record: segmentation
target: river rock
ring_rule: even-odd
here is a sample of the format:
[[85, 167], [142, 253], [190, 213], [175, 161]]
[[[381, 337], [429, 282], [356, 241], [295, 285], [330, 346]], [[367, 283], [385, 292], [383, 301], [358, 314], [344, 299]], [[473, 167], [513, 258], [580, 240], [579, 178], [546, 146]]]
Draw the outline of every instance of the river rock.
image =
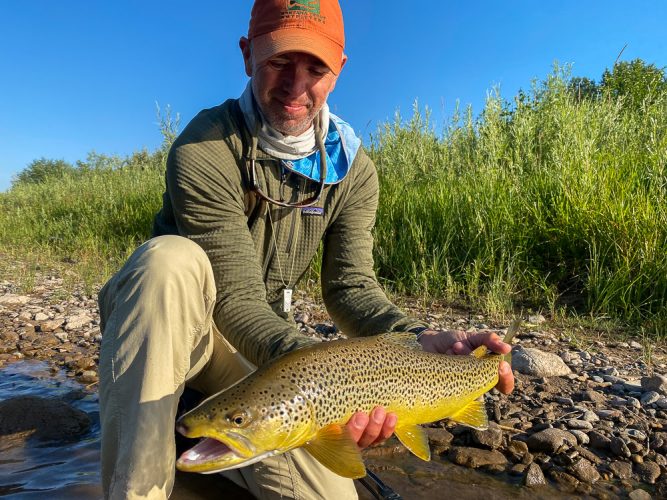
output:
[[640, 399], [640, 402], [645, 406], [653, 404], [659, 401], [661, 397], [660, 393], [659, 393], [655, 391], [648, 391], [643, 394]]
[[628, 498], [631, 500], [652, 500], [653, 498], [650, 493], [642, 489], [635, 489], [628, 494]]
[[622, 438], [616, 436], [611, 438], [610, 447], [611, 451], [616, 455], [621, 457], [630, 458], [632, 454], [628, 447], [626, 443]]
[[524, 348], [520, 346], [516, 346], [512, 352], [512, 367], [520, 373], [538, 377], [543, 377], [564, 376], [570, 374], [571, 370], [558, 355], [552, 353], [544, 352], [534, 348]]
[[5, 294], [0, 296], [0, 305], [11, 306], [20, 305], [24, 305], [30, 302], [31, 298], [27, 296], [18, 295], [12, 294]]
[[590, 439], [587, 433], [583, 432], [584, 431], [574, 429], [570, 429], [569, 432], [570, 432], [576, 437], [579, 444], [582, 445], [586, 445], [590, 443]]
[[527, 444], [523, 441], [511, 440], [508, 445], [507, 449], [511, 456], [515, 461], [522, 461], [529, 452]]
[[632, 475], [632, 464], [622, 461], [614, 461], [609, 464], [609, 469], [614, 475], [620, 479], [629, 479]]
[[654, 462], [650, 461], [646, 461], [642, 463], [635, 464], [634, 470], [638, 477], [641, 481], [650, 484], [654, 484], [659, 477], [661, 473], [661, 469], [659, 465]]
[[667, 395], [667, 377], [660, 374], [656, 374], [652, 376], [641, 377], [641, 387], [645, 392], [652, 391], [658, 392], [662, 395]]
[[84, 412], [73, 407], [62, 401], [33, 396], [21, 396], [0, 402], [0, 439], [5, 436], [14, 435], [33, 436], [42, 440], [70, 440], [87, 432], [91, 424], [89, 416]]
[[549, 474], [554, 481], [558, 484], [561, 489], [572, 492], [576, 490], [579, 484], [579, 480], [570, 474], [558, 469], [554, 468], [549, 471]]
[[571, 465], [568, 469], [575, 477], [581, 481], [588, 483], [592, 483], [597, 481], [600, 479], [600, 475], [595, 466], [585, 459], [582, 459]]
[[546, 322], [546, 318], [541, 314], [537, 314], [529, 316], [528, 321], [530, 323], [535, 325], [539, 325], [544, 323]]
[[426, 428], [426, 432], [428, 437], [429, 442], [432, 447], [434, 452], [438, 454], [448, 450], [453, 439], [453, 435], [447, 430], [442, 428]]
[[46, 314], [42, 312], [39, 312], [35, 314], [34, 319], [35, 321], [39, 322], [48, 320], [49, 318], [48, 314]]
[[589, 430], [593, 429], [593, 425], [588, 421], [580, 419], [570, 419], [566, 421], [566, 424], [569, 429], [582, 430]]
[[535, 463], [529, 465], [524, 478], [524, 485], [528, 487], [538, 487], [546, 485], [547, 483], [543, 473], [539, 465]]
[[86, 314], [79, 314], [81, 315], [71, 316], [66, 319], [65, 330], [69, 331], [78, 329], [88, 325], [94, 320]]
[[530, 436], [527, 443], [531, 452], [543, 452], [551, 454], [557, 453], [563, 450], [571, 447], [577, 445], [577, 438], [570, 432], [563, 430], [554, 428], [550, 428], [538, 432]]
[[497, 449], [501, 447], [503, 443], [503, 434], [502, 430], [495, 427], [490, 427], [485, 430], [472, 429], [471, 434], [474, 442], [488, 449]]
[[39, 327], [41, 332], [52, 332], [61, 327], [64, 323], [64, 318], [56, 318], [40, 322]]
[[465, 466], [471, 468], [476, 468], [490, 466], [503, 466], [507, 465], [507, 460], [503, 454], [496, 450], [484, 450], [475, 448], [463, 447], [455, 447], [450, 450], [449, 459], [456, 464]]

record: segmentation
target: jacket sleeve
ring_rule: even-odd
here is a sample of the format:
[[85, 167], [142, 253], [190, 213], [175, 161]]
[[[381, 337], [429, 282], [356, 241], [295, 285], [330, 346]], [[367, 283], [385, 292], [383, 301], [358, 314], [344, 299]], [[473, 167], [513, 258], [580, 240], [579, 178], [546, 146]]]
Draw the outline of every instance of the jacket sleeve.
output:
[[225, 141], [213, 138], [197, 137], [196, 141], [183, 139], [176, 142], [170, 152], [167, 163], [167, 196], [170, 201], [170, 209], [179, 234], [199, 244], [207, 253], [214, 273], [217, 291], [214, 319], [219, 330], [246, 358], [258, 366], [281, 353], [317, 342], [299, 333], [295, 326], [275, 314], [266, 300], [266, 288], [263, 280], [262, 269], [247, 223], [243, 200], [244, 193], [239, 169], [231, 149]]
[[339, 328], [348, 336], [365, 336], [392, 331], [405, 331], [411, 328], [424, 325], [423, 323], [407, 316], [389, 301], [376, 279], [373, 258], [373, 237], [372, 233], [378, 204], [379, 189], [376, 168], [361, 148], [355, 162], [359, 162], [351, 172], [355, 174], [350, 183], [349, 192], [341, 210], [327, 230], [325, 237], [321, 277], [324, 301], [328, 311]]

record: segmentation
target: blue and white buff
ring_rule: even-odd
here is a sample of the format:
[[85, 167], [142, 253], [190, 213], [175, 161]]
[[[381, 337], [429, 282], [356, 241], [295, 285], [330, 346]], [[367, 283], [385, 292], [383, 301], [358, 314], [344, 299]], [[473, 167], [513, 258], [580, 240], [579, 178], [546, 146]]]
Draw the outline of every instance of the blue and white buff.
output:
[[[258, 130], [258, 145], [265, 153], [280, 159], [286, 169], [315, 181], [320, 182], [320, 152], [316, 145], [314, 127], [298, 137], [284, 135], [269, 125], [256, 104], [252, 91], [251, 81], [238, 101], [247, 124], [251, 132]], [[326, 184], [334, 184], [340, 182], [347, 174], [362, 143], [350, 125], [329, 111], [326, 102], [320, 112], [320, 119], [323, 124], [322, 131], [327, 158]], [[261, 121], [261, 127], [257, 127], [257, 116]]]

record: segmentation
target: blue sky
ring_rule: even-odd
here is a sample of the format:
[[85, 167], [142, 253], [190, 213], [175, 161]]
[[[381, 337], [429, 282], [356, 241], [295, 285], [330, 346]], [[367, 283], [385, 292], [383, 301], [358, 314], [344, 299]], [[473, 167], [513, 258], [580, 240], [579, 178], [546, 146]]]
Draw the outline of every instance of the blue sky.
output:
[[[0, 0], [0, 23], [4, 39], [0, 47], [0, 191], [9, 188], [11, 177], [33, 160], [42, 157], [74, 161], [85, 158], [88, 152], [124, 155], [143, 148], [153, 149], [161, 143], [154, 105], [169, 106], [181, 115], [182, 127], [200, 110], [241, 94], [246, 82], [237, 40], [246, 33], [252, 0], [209, 0], [188, 2], [139, 0]], [[662, 0], [627, 2], [615, 1], [447, 1], [341, 0], [346, 22], [348, 63], [329, 102], [334, 111], [348, 121], [364, 139], [397, 111], [410, 118], [414, 99], [431, 108], [437, 125], [452, 114], [457, 99], [479, 112], [489, 89], [499, 84], [503, 97], [510, 98], [521, 88], [528, 88], [532, 79], [546, 77], [555, 61], [573, 64], [573, 74], [598, 79], [606, 67], [611, 67], [620, 50], [627, 44], [621, 60], [641, 58], [660, 67], [667, 67], [667, 3]]]

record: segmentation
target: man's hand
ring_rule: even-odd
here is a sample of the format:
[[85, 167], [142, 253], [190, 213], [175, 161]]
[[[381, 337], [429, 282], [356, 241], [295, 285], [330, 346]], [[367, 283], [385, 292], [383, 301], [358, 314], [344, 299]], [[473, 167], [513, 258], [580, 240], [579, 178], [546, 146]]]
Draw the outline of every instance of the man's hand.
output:
[[[508, 354], [511, 350], [511, 346], [503, 342], [501, 338], [494, 332], [479, 332], [470, 334], [459, 330], [425, 330], [420, 337], [420, 343], [425, 351], [437, 353], [463, 355], [469, 354], [477, 347], [484, 345], [492, 351], [501, 354]], [[393, 434], [398, 419], [394, 413], [386, 413], [383, 407], [377, 407], [372, 410], [370, 416], [363, 412], [356, 412], [348, 422], [347, 426], [353, 438], [361, 449], [365, 448], [373, 444], [380, 444]], [[501, 393], [508, 394], [514, 389], [514, 378], [510, 365], [502, 360], [499, 367], [499, 380], [496, 387]]]
[[[469, 354], [477, 347], [484, 345], [492, 351], [501, 354], [508, 354], [511, 350], [511, 346], [503, 342], [501, 338], [494, 332], [485, 332], [469, 333], [458, 330], [425, 330], [420, 337], [420, 342], [424, 350], [429, 352], [449, 354]], [[514, 378], [510, 365], [502, 360], [499, 367], [499, 380], [496, 387], [501, 393], [508, 394], [514, 389]]]
[[394, 413], [387, 413], [383, 407], [375, 407], [368, 416], [365, 412], [358, 412], [353, 415], [348, 422], [347, 426], [353, 439], [356, 441], [361, 450], [373, 444], [380, 444], [392, 435], [396, 426], [397, 418]]

